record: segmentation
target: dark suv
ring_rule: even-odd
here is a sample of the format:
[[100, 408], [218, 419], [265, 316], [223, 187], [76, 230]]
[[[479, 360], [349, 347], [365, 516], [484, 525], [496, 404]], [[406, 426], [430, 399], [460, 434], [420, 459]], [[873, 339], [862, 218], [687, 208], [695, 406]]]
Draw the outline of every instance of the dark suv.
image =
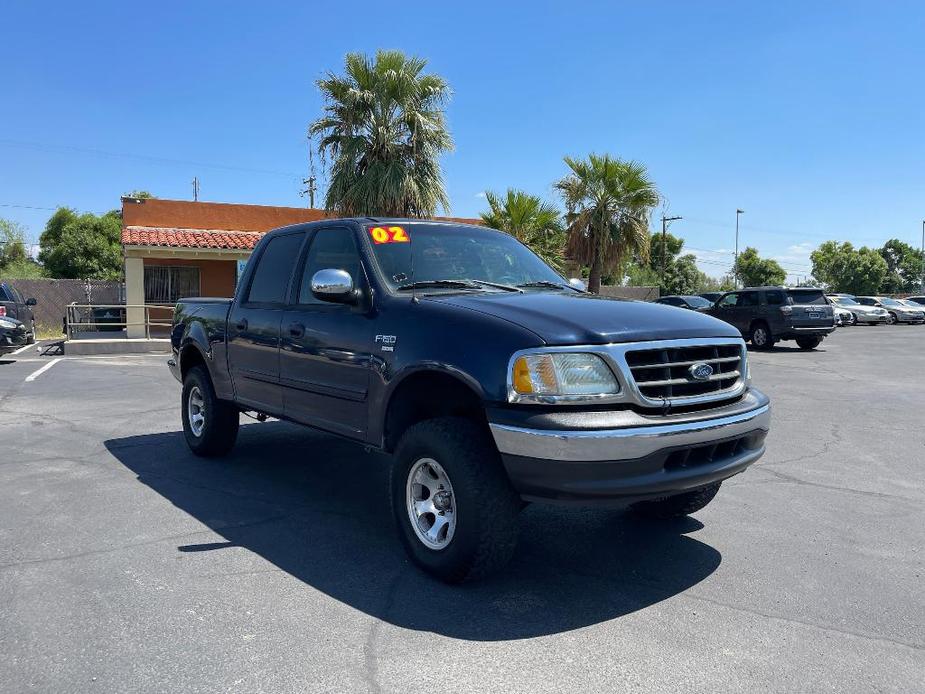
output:
[[722, 319], [736, 327], [757, 349], [770, 349], [778, 340], [795, 340], [800, 348], [808, 350], [816, 348], [826, 336], [835, 330], [834, 312], [822, 289], [811, 288], [757, 287], [728, 292], [721, 297], [710, 311], [711, 315]]
[[32, 307], [38, 302], [33, 298], [25, 299], [18, 289], [6, 282], [0, 282], [0, 317], [4, 317], [17, 320], [24, 325], [27, 333], [27, 339], [30, 344], [35, 341], [35, 321]]

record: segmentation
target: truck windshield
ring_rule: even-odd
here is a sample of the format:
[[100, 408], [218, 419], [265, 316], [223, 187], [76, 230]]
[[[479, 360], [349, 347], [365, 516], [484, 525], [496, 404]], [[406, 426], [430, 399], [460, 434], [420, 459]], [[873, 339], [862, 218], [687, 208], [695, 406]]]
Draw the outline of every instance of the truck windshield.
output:
[[[474, 283], [491, 283], [510, 286], [529, 285], [539, 290], [567, 286], [567, 282], [527, 248], [511, 236], [502, 232], [463, 225], [431, 224], [421, 222], [397, 226], [386, 223], [370, 226], [365, 230], [369, 235], [373, 253], [385, 279], [393, 289], [413, 284], [445, 282], [444, 290], [476, 289], [483, 291], [497, 291], [502, 289]], [[466, 287], [460, 285], [465, 282], [473, 283]]]

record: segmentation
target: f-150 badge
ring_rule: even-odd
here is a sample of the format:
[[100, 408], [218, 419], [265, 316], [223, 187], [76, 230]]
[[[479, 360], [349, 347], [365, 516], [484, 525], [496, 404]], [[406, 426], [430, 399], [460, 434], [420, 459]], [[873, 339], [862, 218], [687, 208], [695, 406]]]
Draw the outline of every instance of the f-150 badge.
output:
[[381, 351], [390, 352], [394, 352], [394, 346], [397, 341], [397, 336], [393, 335], [376, 335], [375, 340], [376, 344], [381, 344]]

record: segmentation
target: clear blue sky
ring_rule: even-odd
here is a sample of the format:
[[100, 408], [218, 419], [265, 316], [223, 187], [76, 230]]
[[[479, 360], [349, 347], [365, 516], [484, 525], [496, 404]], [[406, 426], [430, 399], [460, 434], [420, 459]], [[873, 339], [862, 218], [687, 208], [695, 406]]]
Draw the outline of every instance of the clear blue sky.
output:
[[925, 204], [925, 6], [920, 2], [707, 2], [525, 3], [517, 10], [502, 2], [250, 3], [75, 3], [69, 6], [13, 0], [0, 11], [0, 216], [24, 223], [35, 241], [50, 213], [43, 209], [64, 205], [98, 213], [115, 207], [122, 192], [145, 188], [159, 197], [189, 199], [193, 175], [201, 179], [201, 200], [306, 206], [298, 191], [307, 166], [306, 124], [320, 113], [320, 100], [314, 81], [327, 70], [339, 71], [345, 52], [395, 48], [423, 56], [454, 88], [447, 115], [457, 148], [443, 162], [453, 215], [475, 215], [485, 206], [480, 191], [519, 187], [555, 200], [551, 183], [565, 173], [562, 155], [606, 152], [645, 163], [666, 199], [668, 212], [686, 218], [672, 227], [703, 258], [702, 269], [719, 276], [731, 260], [736, 206], [744, 209], [741, 242], [776, 258], [796, 276], [809, 272], [808, 250], [829, 237], [876, 246], [894, 236], [919, 246]]

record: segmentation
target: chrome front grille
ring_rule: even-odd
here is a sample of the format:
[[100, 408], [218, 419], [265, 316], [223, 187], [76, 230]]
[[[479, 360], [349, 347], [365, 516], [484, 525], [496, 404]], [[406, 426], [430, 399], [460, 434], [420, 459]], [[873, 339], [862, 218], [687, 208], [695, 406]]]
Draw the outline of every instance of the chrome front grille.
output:
[[[666, 342], [664, 346], [642, 349], [627, 349], [623, 355], [638, 392], [645, 398], [652, 401], [696, 399], [716, 399], [740, 389], [744, 378], [744, 345], [740, 343], [714, 343], [707, 344], [691, 344], [679, 345]], [[706, 363], [713, 371], [707, 378], [697, 379], [690, 373], [693, 366]]]

